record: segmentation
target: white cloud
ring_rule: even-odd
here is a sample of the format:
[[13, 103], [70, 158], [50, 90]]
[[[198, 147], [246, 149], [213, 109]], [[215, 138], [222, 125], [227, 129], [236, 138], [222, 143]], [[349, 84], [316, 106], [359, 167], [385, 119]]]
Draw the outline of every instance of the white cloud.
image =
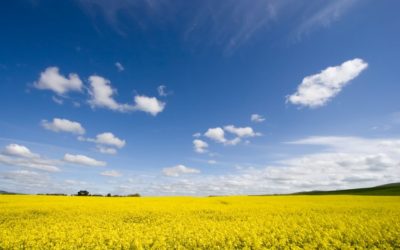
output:
[[105, 171], [100, 173], [101, 175], [111, 177], [119, 177], [123, 175], [119, 172], [115, 170], [108, 170], [110, 171]]
[[199, 139], [195, 139], [194, 141], [193, 139], [193, 144], [195, 152], [199, 153], [203, 153], [207, 152], [208, 144], [206, 142]]
[[[218, 143], [220, 143], [226, 145], [235, 145], [239, 144], [242, 140], [242, 138], [249, 137], [259, 136], [262, 134], [254, 132], [254, 130], [250, 127], [236, 127], [232, 125], [224, 126], [224, 130], [220, 127], [213, 128], [209, 128], [204, 135], [206, 137]], [[236, 136], [235, 138], [231, 139], [227, 139], [225, 136], [225, 131], [226, 131]]]
[[229, 126], [225, 126], [224, 129], [229, 132], [236, 135], [236, 136], [240, 138], [247, 137], [252, 137], [261, 135], [259, 133], [255, 133], [253, 129], [250, 127], [236, 127], [232, 125], [227, 125]]
[[357, 77], [361, 72], [367, 68], [368, 64], [361, 59], [357, 58], [345, 62], [338, 66], [328, 67], [317, 74], [305, 77], [295, 93], [287, 97], [286, 101], [293, 104], [313, 108], [319, 107], [324, 105], [341, 91], [343, 87], [349, 83], [353, 79]]
[[142, 95], [138, 95], [134, 97], [134, 105], [126, 104], [119, 104], [113, 97], [114, 94], [116, 94], [116, 90], [112, 89], [110, 81], [102, 77], [98, 76], [91, 76], [89, 79], [90, 83], [90, 87], [89, 91], [90, 97], [89, 103], [92, 108], [98, 107], [111, 109], [112, 110], [121, 112], [140, 111], [149, 113], [154, 116], [163, 111], [165, 107], [165, 103], [160, 101], [154, 97], [149, 97]]
[[39, 89], [44, 89], [53, 91], [59, 95], [65, 94], [71, 91], [82, 91], [83, 84], [78, 75], [74, 73], [70, 73], [67, 78], [59, 73], [59, 67], [47, 67], [45, 71], [41, 73], [38, 81], [34, 83], [34, 86]]
[[228, 145], [234, 146], [238, 144], [242, 141], [240, 137], [237, 137], [230, 140], [228, 140], [223, 144]]
[[47, 120], [43, 120], [41, 124], [45, 129], [50, 130], [56, 132], [67, 132], [80, 135], [85, 134], [85, 130], [79, 122], [72, 121], [65, 119], [58, 118], [54, 118], [52, 122], [48, 122]]
[[28, 148], [22, 145], [16, 144], [10, 144], [6, 146], [4, 151], [3, 151], [5, 154], [15, 156], [29, 158], [36, 158], [40, 156], [37, 154], [32, 153]]
[[118, 147], [116, 148], [121, 148], [125, 146], [126, 142], [126, 141], [121, 139], [117, 137], [112, 133], [110, 132], [106, 132], [97, 135], [95, 141], [93, 142], [100, 144], [108, 145]]
[[116, 62], [115, 65], [118, 71], [121, 72], [125, 70], [124, 66], [119, 62]]
[[266, 120], [265, 119], [263, 116], [262, 116], [258, 114], [252, 114], [251, 117], [251, 121], [253, 122], [260, 123]]
[[96, 148], [97, 148], [99, 152], [106, 154], [116, 154], [117, 152], [117, 148], [119, 149], [124, 147], [126, 145], [126, 141], [115, 136], [112, 132], [107, 132], [96, 135], [96, 138], [86, 138], [81, 136], [77, 138], [79, 141], [83, 141], [92, 142], [96, 144]]
[[217, 161], [215, 160], [208, 160], [207, 164], [208, 163], [209, 164], [213, 164], [211, 165], [217, 164]]
[[51, 172], [57, 172], [61, 170], [57, 167], [58, 161], [42, 158], [39, 154], [33, 153], [30, 149], [25, 146], [17, 144], [8, 144], [0, 154], [0, 164], [11, 166], [21, 167], [34, 169], [46, 171]]
[[183, 165], [175, 165], [177, 166], [166, 168], [165, 167], [162, 171], [164, 175], [172, 177], [178, 177], [185, 174], [196, 174], [200, 173], [200, 171], [196, 169], [187, 167]]
[[204, 135], [204, 136], [208, 137], [208, 138], [220, 143], [226, 143], [227, 139], [225, 138], [225, 134], [223, 129], [219, 127], [215, 127], [217, 128], [209, 128]]
[[116, 92], [116, 90], [112, 89], [110, 81], [100, 76], [99, 76], [94, 75], [89, 77], [90, 87], [89, 92], [91, 99], [89, 100], [89, 104], [93, 107], [91, 108], [97, 107], [108, 108], [112, 110], [122, 111], [122, 106], [116, 102], [113, 98], [113, 96]]
[[60, 171], [59, 167], [55, 166], [57, 162], [53, 160], [49, 160], [40, 158], [29, 158], [11, 157], [6, 155], [0, 154], [0, 164], [12, 166], [22, 167], [29, 168], [46, 171], [51, 172], [58, 172]]
[[156, 115], [164, 110], [166, 104], [165, 103], [158, 100], [157, 98], [153, 97], [149, 97], [141, 95], [142, 96], [139, 95], [134, 97], [135, 104], [132, 109], [141, 111], [149, 113], [154, 116], [156, 116]]
[[87, 156], [83, 155], [76, 155], [68, 154], [69, 153], [65, 154], [63, 160], [68, 163], [80, 165], [89, 166], [100, 167], [108, 165], [106, 163], [106, 162], [96, 160]]
[[[305, 138], [292, 142], [291, 145], [303, 148], [312, 144], [313, 152], [300, 155], [287, 157], [262, 167], [255, 165], [250, 165], [233, 170], [229, 174], [193, 176], [190, 178], [174, 179], [162, 182], [153, 182], [150, 186], [144, 188], [157, 194], [174, 195], [190, 194], [195, 195], [257, 194], [288, 193], [310, 190], [330, 190], [374, 186], [388, 183], [397, 182], [400, 178], [400, 139], [392, 138], [371, 139], [358, 137], [339, 137], [320, 136]], [[315, 150], [315, 146], [321, 146]]]

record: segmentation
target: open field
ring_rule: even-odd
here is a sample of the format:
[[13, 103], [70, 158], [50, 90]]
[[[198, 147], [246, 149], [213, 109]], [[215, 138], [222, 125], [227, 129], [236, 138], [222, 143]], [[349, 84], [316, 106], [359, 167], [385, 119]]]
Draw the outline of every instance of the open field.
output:
[[178, 249], [258, 249], [273, 248], [344, 249], [364, 248], [377, 249], [400, 249], [400, 197], [356, 196], [286, 196], [197, 198], [187, 197], [143, 198], [70, 197], [10, 195], [2, 195], [0, 199], [0, 249]]

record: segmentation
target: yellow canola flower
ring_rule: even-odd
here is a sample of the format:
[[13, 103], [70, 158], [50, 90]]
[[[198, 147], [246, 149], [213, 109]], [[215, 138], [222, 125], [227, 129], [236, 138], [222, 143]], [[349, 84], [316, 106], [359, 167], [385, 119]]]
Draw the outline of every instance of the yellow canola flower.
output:
[[289, 196], [213, 197], [202, 198], [186, 197], [140, 198], [72, 197], [12, 195], [1, 195], [0, 200], [0, 249], [144, 249], [293, 249], [400, 249], [400, 197], [348, 196]]

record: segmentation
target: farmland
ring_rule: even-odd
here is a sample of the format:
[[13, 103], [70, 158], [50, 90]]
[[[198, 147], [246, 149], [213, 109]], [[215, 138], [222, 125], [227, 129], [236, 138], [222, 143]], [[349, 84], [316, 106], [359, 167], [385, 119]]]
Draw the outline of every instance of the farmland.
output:
[[400, 249], [400, 197], [390, 196], [353, 196], [347, 195], [309, 196], [211, 197], [149, 197], [143, 198], [69, 197], [14, 195], [1, 195], [0, 200], [0, 249], [222, 249], [268, 249], [272, 248], [313, 249], [350, 249], [359, 248], [382, 249]]

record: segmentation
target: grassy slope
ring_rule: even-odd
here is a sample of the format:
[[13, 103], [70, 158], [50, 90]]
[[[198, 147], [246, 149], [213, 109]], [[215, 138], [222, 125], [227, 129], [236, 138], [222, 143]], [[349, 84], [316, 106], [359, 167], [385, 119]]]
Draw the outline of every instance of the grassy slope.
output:
[[351, 189], [345, 190], [323, 191], [318, 191], [302, 192], [296, 193], [293, 195], [366, 195], [387, 196], [399, 196], [400, 194], [400, 183], [391, 183], [393, 184], [388, 184], [374, 187], [366, 188]]
[[0, 190], [0, 195], [4, 194], [5, 195], [9, 195], [16, 194], [18, 193], [14, 193]]

